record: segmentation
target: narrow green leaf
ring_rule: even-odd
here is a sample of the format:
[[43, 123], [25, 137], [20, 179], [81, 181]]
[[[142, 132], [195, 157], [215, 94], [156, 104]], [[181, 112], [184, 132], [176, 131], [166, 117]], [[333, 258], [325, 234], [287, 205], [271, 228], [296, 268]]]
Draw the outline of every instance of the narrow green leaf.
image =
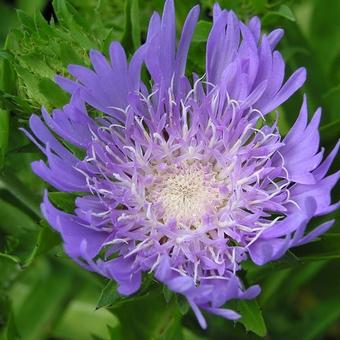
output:
[[[340, 119], [338, 119], [320, 127], [321, 143], [324, 144], [334, 141], [336, 141], [339, 135], [340, 127]], [[340, 88], [339, 90], [339, 96], [340, 94]]]
[[140, 22], [139, 5], [139, 1], [137, 0], [132, 0], [130, 14], [132, 37], [133, 45], [134, 49], [136, 49], [140, 46], [141, 38]]
[[16, 319], [17, 325], [23, 339], [28, 340], [45, 339], [49, 337], [51, 330], [59, 319], [60, 315], [67, 306], [74, 293], [76, 285], [78, 291], [81, 287], [83, 282], [76, 281], [73, 271], [69, 268], [53, 262], [53, 266], [47, 269], [45, 275], [39, 275], [36, 283], [29, 286], [29, 292], [19, 306], [16, 315]]
[[139, 47], [141, 38], [140, 33], [140, 23], [139, 8], [139, 4], [138, 0], [127, 0], [125, 4], [125, 26], [122, 41], [123, 46], [130, 52], [132, 53], [135, 49]]
[[296, 322], [295, 327], [281, 338], [284, 339], [296, 339], [311, 340], [325, 338], [322, 336], [325, 332], [340, 316], [340, 299], [338, 296], [334, 298], [324, 301], [318, 304], [312, 309], [306, 312], [305, 313], [303, 318], [301, 322]]
[[8, 145], [9, 131], [9, 114], [7, 111], [0, 109], [0, 170], [3, 166], [6, 152], [7, 152]]
[[7, 202], [0, 198], [0, 229], [8, 233], [15, 234], [19, 234], [23, 230], [27, 230], [34, 231], [38, 228], [35, 223], [30, 216], [25, 213], [19, 208], [12, 204]]
[[315, 261], [321, 260], [336, 259], [340, 258], [340, 233], [327, 233], [322, 235], [319, 239], [315, 241], [299, 247], [293, 249], [294, 253], [301, 259], [304, 261], [310, 260]]
[[20, 335], [17, 328], [15, 321], [15, 317], [12, 308], [11, 304], [7, 296], [3, 296], [1, 297], [0, 306], [0, 319], [4, 325], [0, 325], [3, 326], [0, 330], [0, 340], [11, 340], [20, 339]]
[[19, 180], [15, 175], [11, 169], [7, 169], [0, 174], [0, 183], [14, 196], [26, 206], [39, 217], [41, 216], [40, 207], [40, 199], [35, 193], [28, 189], [26, 185]]

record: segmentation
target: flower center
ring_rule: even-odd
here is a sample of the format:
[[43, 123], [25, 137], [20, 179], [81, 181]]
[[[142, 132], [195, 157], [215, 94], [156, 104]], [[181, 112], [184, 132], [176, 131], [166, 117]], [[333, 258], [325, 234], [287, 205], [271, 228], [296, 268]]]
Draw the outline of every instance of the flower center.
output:
[[165, 170], [158, 172], [149, 194], [150, 201], [159, 207], [158, 214], [165, 223], [171, 219], [175, 219], [178, 225], [184, 228], [197, 228], [202, 222], [203, 215], [209, 213], [216, 213], [216, 209], [221, 205], [224, 198], [220, 191], [221, 184], [217, 179], [216, 173], [207, 165], [203, 165], [197, 162], [191, 163], [182, 163], [184, 164], [167, 166]]

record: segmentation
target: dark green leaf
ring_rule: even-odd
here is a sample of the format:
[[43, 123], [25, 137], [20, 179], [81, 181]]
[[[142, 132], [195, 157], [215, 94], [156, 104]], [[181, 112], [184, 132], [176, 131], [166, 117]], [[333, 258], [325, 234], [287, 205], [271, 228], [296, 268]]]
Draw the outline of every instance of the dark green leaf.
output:
[[321, 335], [340, 317], [340, 299], [338, 295], [337, 297], [322, 302], [318, 304], [313, 308], [305, 313], [302, 322], [296, 322], [295, 327], [291, 331], [280, 337], [280, 339], [296, 339], [311, 340], [325, 338]]
[[138, 0], [127, 0], [125, 3], [125, 27], [123, 36], [122, 43], [129, 52], [133, 52], [135, 49], [139, 47], [141, 38], [140, 35], [140, 25], [139, 8], [139, 4]]
[[40, 198], [34, 193], [29, 190], [25, 184], [20, 181], [10, 169], [6, 169], [6, 171], [3, 171], [0, 175], [0, 181], [7, 190], [21, 202], [26, 206], [39, 217], [41, 216], [40, 209], [39, 204], [40, 206]]
[[66, 212], [70, 212], [68, 213], [74, 212], [75, 206], [75, 201], [76, 197], [74, 194], [61, 192], [49, 192], [48, 196], [51, 201], [57, 208], [61, 209]]
[[304, 261], [311, 260], [315, 261], [331, 259], [340, 258], [340, 233], [328, 233], [321, 236], [320, 239], [302, 246], [293, 249], [294, 253], [301, 259]]
[[5, 154], [6, 154], [8, 146], [9, 130], [9, 114], [7, 111], [0, 109], [0, 169], [1, 169], [4, 163]]
[[148, 294], [137, 300], [129, 300], [113, 309], [113, 313], [120, 319], [122, 333], [124, 339], [134, 340], [135, 339], [141, 340], [158, 339], [182, 339], [182, 334], [180, 326], [180, 320], [181, 316], [177, 308], [177, 304], [173, 301], [168, 304], [164, 301], [162, 289], [158, 287], [154, 289], [150, 290]]

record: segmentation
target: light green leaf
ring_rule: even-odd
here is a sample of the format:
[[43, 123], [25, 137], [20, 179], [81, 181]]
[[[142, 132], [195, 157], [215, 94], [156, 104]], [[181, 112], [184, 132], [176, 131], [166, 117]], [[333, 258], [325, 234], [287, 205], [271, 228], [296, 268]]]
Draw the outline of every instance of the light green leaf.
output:
[[46, 339], [57, 322], [70, 301], [75, 291], [73, 285], [76, 283], [78, 291], [81, 287], [83, 282], [74, 281], [75, 276], [71, 269], [56, 263], [53, 263], [52, 267], [48, 267], [44, 274], [37, 277], [37, 282], [29, 285], [29, 292], [17, 307], [16, 313], [16, 322], [21, 335], [23, 339], [27, 340]]

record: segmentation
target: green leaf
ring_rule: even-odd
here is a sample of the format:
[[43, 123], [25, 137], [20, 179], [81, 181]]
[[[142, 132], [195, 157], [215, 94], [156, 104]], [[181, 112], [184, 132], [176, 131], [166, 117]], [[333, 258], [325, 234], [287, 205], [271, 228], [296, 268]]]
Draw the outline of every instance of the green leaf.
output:
[[40, 93], [43, 94], [50, 104], [55, 107], [60, 107], [66, 104], [69, 100], [69, 95], [65, 92], [55, 83], [50, 79], [48, 78], [44, 78], [39, 81], [38, 86]]
[[140, 24], [139, 5], [139, 1], [137, 0], [132, 0], [131, 5], [130, 15], [131, 25], [131, 29], [133, 45], [134, 49], [136, 49], [140, 46], [141, 38]]
[[7, 254], [1, 253], [0, 254], [0, 266], [1, 270], [0, 283], [0, 291], [1, 293], [1, 288], [8, 286], [8, 282], [12, 280], [16, 275], [20, 267], [18, 258], [15, 257]]
[[19, 9], [17, 11], [17, 15], [20, 22], [23, 26], [26, 29], [30, 31], [35, 31], [36, 29], [36, 27], [33, 19], [30, 15], [26, 14], [23, 10]]
[[21, 232], [19, 231], [26, 230], [35, 231], [37, 228], [36, 223], [32, 219], [32, 218], [25, 213], [19, 208], [12, 204], [7, 202], [0, 198], [0, 230], [13, 234], [17, 234]]
[[189, 309], [190, 309], [189, 304], [187, 300], [184, 296], [180, 294], [176, 294], [176, 302], [179, 310], [182, 316], [188, 313]]
[[263, 318], [261, 309], [258, 304], [256, 300], [240, 300], [237, 304], [237, 310], [242, 316], [239, 321], [243, 324], [247, 331], [251, 331], [259, 336], [264, 337], [267, 333], [266, 325]]
[[322, 301], [309, 311], [304, 312], [303, 320], [295, 323], [295, 327], [290, 331], [285, 334], [281, 339], [296, 339], [311, 340], [325, 338], [321, 335], [325, 334], [325, 332], [340, 316], [340, 299], [338, 295], [337, 297], [324, 301]]
[[197, 25], [194, 32], [192, 41], [195, 42], [206, 42], [208, 38], [209, 33], [212, 27], [212, 23], [207, 21], [200, 20], [197, 24]]
[[27, 288], [29, 289], [28, 293], [23, 300], [18, 303], [16, 313], [16, 322], [21, 335], [23, 339], [27, 340], [46, 339], [57, 322], [70, 301], [75, 291], [75, 286], [78, 291], [83, 286], [81, 281], [75, 281], [75, 276], [71, 268], [53, 262], [51, 267], [46, 262], [47, 267], [43, 275], [39, 275], [35, 283], [32, 282]]
[[299, 247], [293, 249], [294, 253], [301, 259], [305, 261], [309, 260], [316, 261], [321, 260], [336, 259], [340, 258], [340, 233], [327, 233], [322, 235], [319, 239], [315, 241]]
[[288, 251], [283, 257], [278, 260], [268, 263], [264, 266], [259, 266], [255, 265], [252, 261], [247, 261], [242, 263], [242, 268], [247, 271], [246, 278], [249, 283], [257, 283], [273, 273], [284, 269], [297, 267], [302, 265], [303, 263], [295, 254], [290, 251]]
[[40, 206], [40, 198], [26, 186], [22, 181], [17, 178], [11, 169], [5, 169], [0, 175], [0, 182], [4, 188], [5, 188], [15, 197], [33, 212], [39, 217], [41, 217]]
[[4, 325], [0, 331], [0, 340], [11, 340], [20, 339], [20, 335], [17, 328], [15, 321], [15, 317], [12, 308], [11, 304], [7, 296], [2, 296], [0, 302], [0, 320]]
[[295, 23], [296, 19], [293, 13], [290, 8], [286, 5], [282, 4], [280, 7], [277, 11], [270, 11], [265, 14], [262, 20], [262, 22], [264, 25], [268, 25], [272, 23], [277, 17], [281, 17]]
[[33, 262], [35, 258], [43, 254], [47, 254], [50, 250], [62, 242], [59, 234], [53, 230], [52, 229], [45, 221], [41, 221], [41, 228], [38, 234], [35, 246], [31, 254], [27, 260], [24, 264], [25, 267], [29, 266]]
[[9, 114], [7, 111], [0, 109], [0, 169], [3, 167], [4, 163], [5, 155], [7, 151], [8, 146], [9, 130]]
[[123, 46], [131, 53], [139, 47], [141, 38], [140, 27], [139, 4], [139, 0], [127, 0], [125, 3], [125, 27], [123, 36], [122, 41]]
[[59, 192], [50, 192], [49, 191], [48, 196], [52, 203], [58, 208], [63, 210], [63, 211], [71, 213], [74, 212], [75, 206], [75, 200], [77, 196], [73, 194], [69, 193]]
[[118, 340], [122, 339], [119, 333], [119, 321], [114, 315], [104, 308], [99, 310], [94, 311], [93, 302], [85, 300], [81, 296], [73, 300], [68, 307], [62, 312], [60, 320], [50, 336], [52, 338], [61, 339], [65, 339], [65, 335], [67, 335], [67, 339], [79, 339], [83, 340], [88, 339], [110, 339], [108, 335], [112, 336], [116, 330], [114, 340]]
[[110, 279], [102, 291], [98, 302], [96, 308], [97, 309], [104, 307], [108, 307], [113, 305], [113, 304], [121, 299], [121, 297], [117, 291], [117, 284], [115, 281], [111, 280]]
[[174, 296], [174, 292], [169, 289], [164, 285], [163, 288], [163, 295], [165, 299], [166, 303], [169, 303], [173, 297]]
[[[336, 140], [338, 137], [340, 129], [340, 119], [339, 119], [331, 122], [320, 127], [321, 143], [324, 144], [329, 143]], [[337, 95], [340, 95], [340, 87], [339, 90], [339, 94]]]
[[88, 37], [85, 33], [82, 27], [78, 24], [76, 20], [78, 13], [64, 0], [53, 0], [53, 7], [60, 23], [64, 26], [69, 29], [72, 36], [82, 48], [89, 50], [89, 49], [97, 47], [97, 44]]
[[137, 300], [130, 300], [112, 309], [113, 313], [117, 316], [120, 321], [122, 334], [124, 339], [134, 340], [135, 339], [141, 340], [158, 339], [182, 339], [182, 334], [180, 324], [181, 315], [178, 310], [176, 302], [174, 300], [167, 305], [163, 297], [162, 288], [157, 287], [149, 291], [149, 293]]

